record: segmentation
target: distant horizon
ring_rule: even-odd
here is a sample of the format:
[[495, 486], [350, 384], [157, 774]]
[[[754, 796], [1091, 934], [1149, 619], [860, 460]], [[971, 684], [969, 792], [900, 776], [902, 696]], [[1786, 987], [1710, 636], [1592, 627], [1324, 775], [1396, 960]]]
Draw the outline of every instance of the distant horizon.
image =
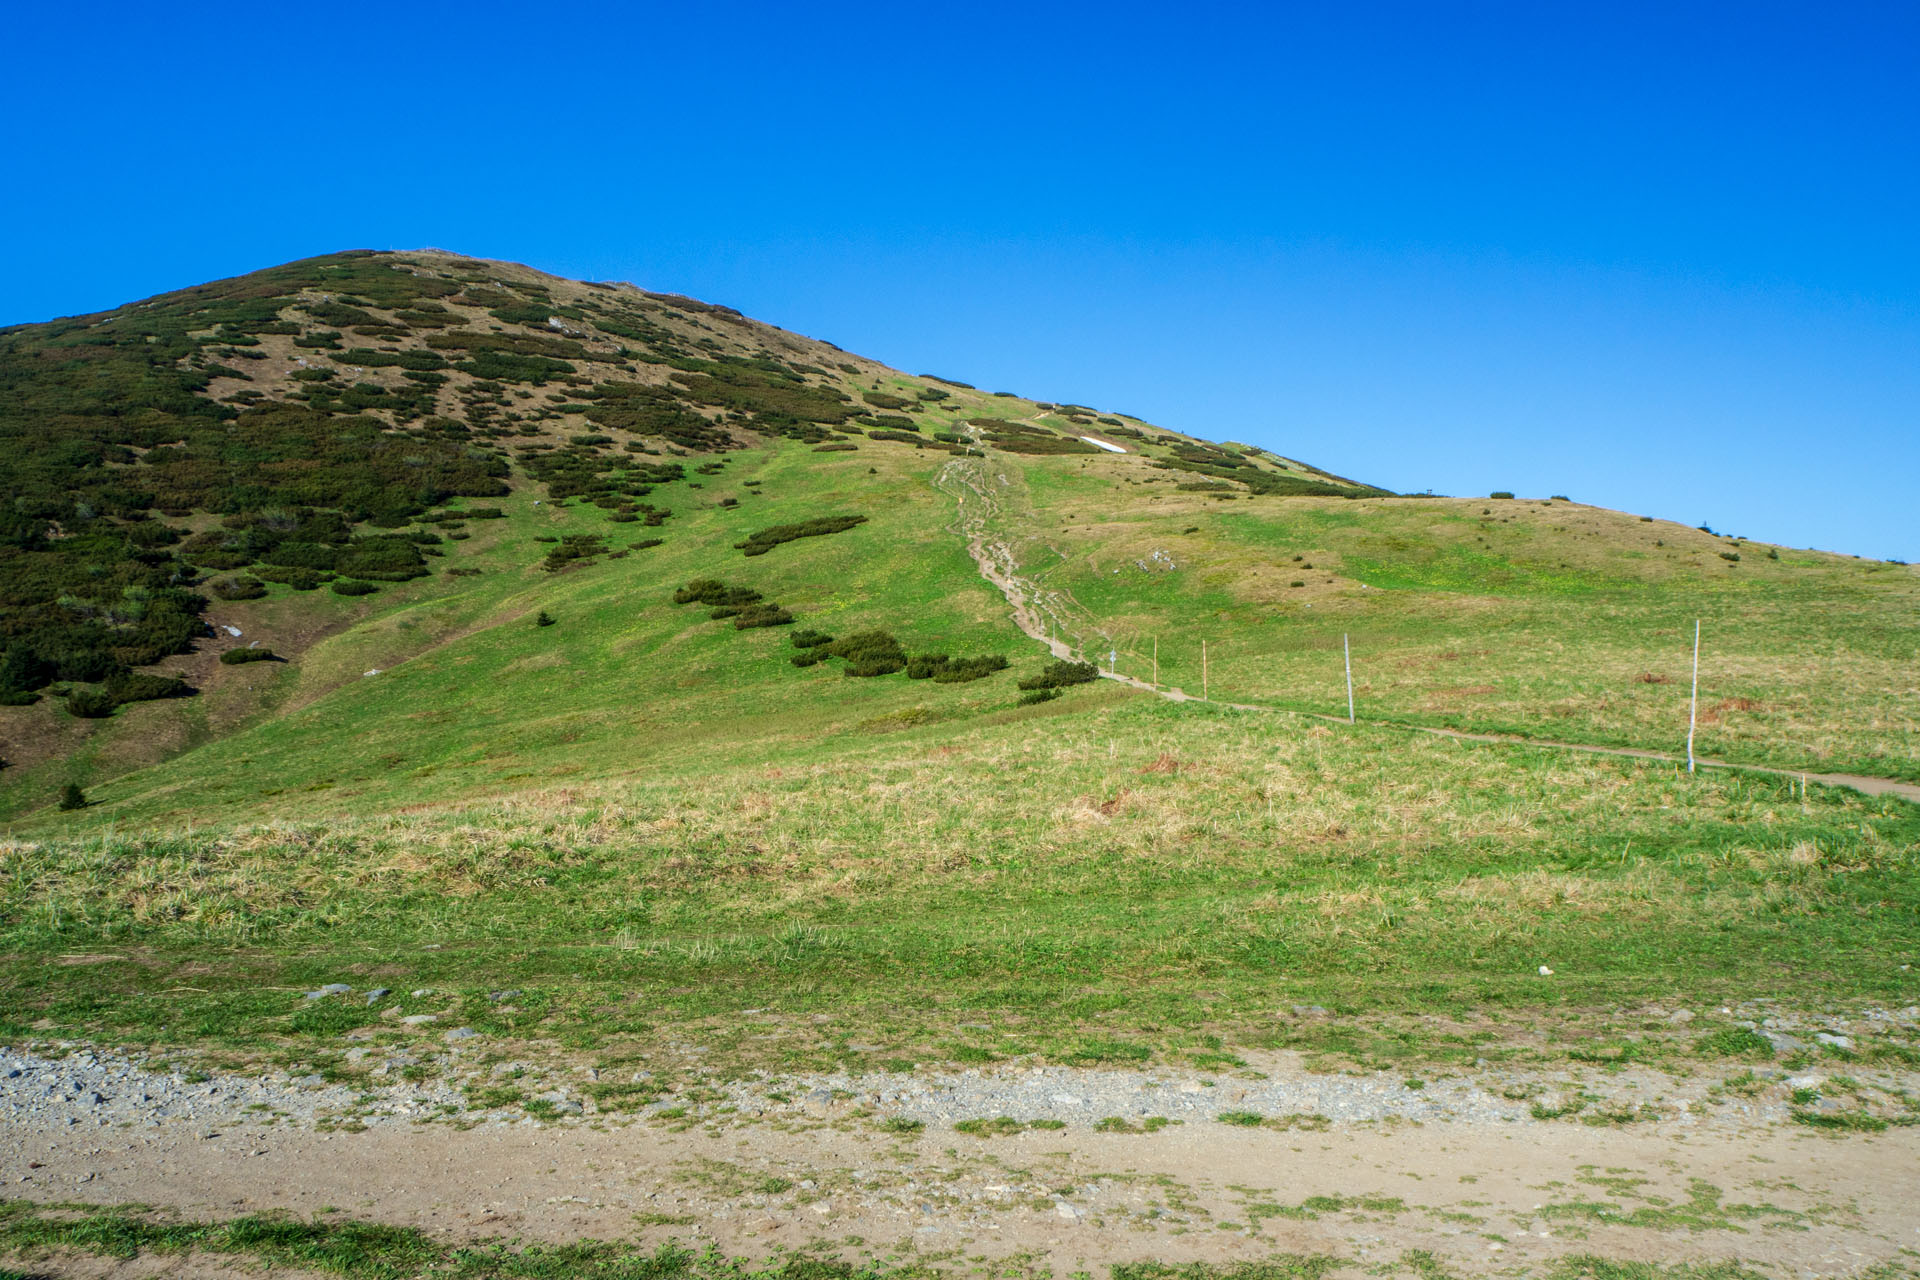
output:
[[[1268, 447], [1398, 491], [1537, 492], [1839, 554], [1920, 561], [1920, 238], [1919, 11], [1892, 5], [1748, 10], [1733, 24], [1722, 6], [1612, 6], [1604, 13], [1419, 5], [1168, 14], [1150, 6], [984, 8], [966, 20], [855, 3], [816, 13], [747, 4], [717, 42], [701, 13], [588, 7], [563, 25], [530, 26], [484, 2], [450, 25], [433, 10], [348, 5], [333, 21], [380, 31], [379, 41], [319, 42], [300, 14], [206, 28], [126, 5], [78, 35], [73, 14], [34, 10], [18, 21], [0, 100], [30, 119], [57, 103], [60, 127], [23, 132], [12, 168], [27, 198], [0, 208], [5, 324], [76, 314], [349, 246], [435, 245], [576, 278], [617, 279], [713, 301], [905, 369], [1121, 410], [1195, 435]], [[218, 136], [185, 141], [178, 122], [206, 110], [203, 70], [235, 104], [278, 101], [291, 48], [326, 105], [314, 116], [222, 111]], [[527, 110], [530, 68], [577, 65], [560, 110]]]

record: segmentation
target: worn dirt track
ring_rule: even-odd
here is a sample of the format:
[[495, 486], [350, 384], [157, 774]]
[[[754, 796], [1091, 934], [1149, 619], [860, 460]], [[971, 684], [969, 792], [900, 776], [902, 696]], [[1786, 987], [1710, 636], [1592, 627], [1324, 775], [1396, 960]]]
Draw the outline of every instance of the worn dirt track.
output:
[[[1284, 1252], [1336, 1255], [1353, 1276], [1412, 1249], [1428, 1250], [1461, 1275], [1547, 1262], [1572, 1253], [1664, 1262], [1736, 1259], [1784, 1274], [1850, 1275], [1920, 1245], [1920, 1222], [1912, 1198], [1920, 1131], [1834, 1138], [1803, 1131], [1678, 1131], [1662, 1126], [1593, 1129], [1581, 1125], [1365, 1127], [1294, 1133], [1198, 1125], [1135, 1135], [1072, 1131], [977, 1139], [942, 1130], [901, 1138], [852, 1121], [781, 1129], [488, 1126], [465, 1131], [439, 1124], [339, 1132], [238, 1125], [210, 1138], [196, 1132], [85, 1131], [8, 1139], [0, 1164], [10, 1198], [158, 1206], [198, 1219], [280, 1210], [304, 1217], [332, 1209], [457, 1240], [504, 1236], [547, 1242], [599, 1239], [711, 1241], [735, 1255], [864, 1241], [853, 1253], [1043, 1254], [1057, 1273], [1129, 1259], [1238, 1261]], [[771, 1194], [774, 1178], [802, 1191]], [[1693, 1206], [1693, 1218], [1659, 1206]]]

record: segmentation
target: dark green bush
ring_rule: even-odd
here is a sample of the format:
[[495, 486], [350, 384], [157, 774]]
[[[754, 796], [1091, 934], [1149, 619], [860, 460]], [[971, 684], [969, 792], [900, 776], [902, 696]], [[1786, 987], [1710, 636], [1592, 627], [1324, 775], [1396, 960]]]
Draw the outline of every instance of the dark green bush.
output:
[[734, 627], [740, 630], [790, 625], [795, 621], [793, 615], [783, 607], [772, 604], [759, 604], [742, 609], [734, 620]]
[[62, 654], [56, 666], [56, 678], [67, 681], [92, 682], [107, 680], [125, 672], [126, 666], [105, 650], [81, 649]]
[[954, 659], [944, 654], [914, 655], [908, 661], [906, 672], [910, 679], [931, 679], [937, 683], [961, 683], [979, 679], [1008, 668], [1008, 660], [1002, 655], [989, 655], [971, 658]]
[[645, 538], [630, 544], [633, 549], [646, 549], [662, 545], [664, 540], [659, 538]]
[[1004, 655], [995, 654], [953, 660], [931, 675], [934, 683], [962, 683], [980, 679], [1007, 668], [1010, 664]]
[[1497, 491], [1490, 493], [1489, 498], [1510, 500], [1514, 498], [1514, 493], [1510, 491]]
[[432, 371], [447, 368], [447, 361], [435, 352], [418, 350], [391, 352], [362, 348], [352, 348], [329, 357], [340, 365], [359, 367], [394, 367], [416, 371]]
[[24, 642], [8, 648], [0, 658], [0, 688], [15, 693], [26, 693], [43, 687], [57, 677], [58, 667]]
[[536, 614], [535, 623], [536, 627], [543, 628], [555, 625], [556, 620], [548, 614], [545, 610], [541, 610]]
[[824, 660], [824, 656], [817, 650], [809, 648], [792, 655], [789, 660], [796, 667], [809, 667], [817, 664]]
[[257, 578], [216, 578], [207, 584], [207, 590], [225, 601], [256, 601], [267, 594], [267, 584]]
[[70, 691], [66, 698], [66, 708], [74, 717], [91, 719], [111, 716], [118, 703], [112, 694], [103, 689], [83, 689]]
[[268, 647], [239, 647], [226, 650], [220, 656], [219, 662], [226, 665], [241, 665], [249, 663], [267, 661], [279, 661], [278, 656]]
[[266, 566], [253, 571], [262, 579], [287, 585], [298, 591], [314, 590], [328, 580], [331, 574], [308, 568], [293, 566]]
[[379, 588], [376, 584], [354, 579], [336, 579], [330, 585], [330, 589], [333, 593], [343, 596], [363, 596], [377, 592]]
[[699, 603], [714, 606], [740, 607], [756, 603], [762, 599], [761, 592], [748, 588], [730, 587], [716, 579], [697, 579], [687, 583], [673, 594], [673, 602], [677, 604]]
[[190, 696], [196, 691], [184, 681], [174, 677], [140, 673], [125, 673], [110, 680], [105, 687], [106, 692], [119, 704]]
[[834, 641], [832, 635], [813, 629], [802, 629], [791, 633], [790, 638], [794, 646], [798, 648], [811, 648], [830, 644]]
[[867, 433], [869, 439], [905, 443], [924, 448], [928, 446], [918, 435], [896, 430], [874, 429]]
[[857, 677], [871, 677], [899, 672], [907, 666], [907, 655], [896, 639], [888, 632], [876, 630], [852, 634], [815, 650], [845, 660], [849, 663], [844, 674]]
[[1037, 675], [1020, 680], [1017, 686], [1023, 690], [1055, 689], [1090, 682], [1098, 678], [1097, 668], [1091, 663], [1067, 661], [1053, 661]]
[[556, 572], [576, 562], [586, 562], [608, 550], [606, 538], [600, 535], [567, 535], [548, 551], [543, 562], [543, 568], [549, 572]]
[[61, 811], [73, 811], [83, 809], [90, 804], [82, 789], [76, 784], [69, 781], [63, 788], [58, 806]]
[[975, 425], [985, 425], [990, 422], [997, 428], [986, 431], [986, 441], [1005, 451], [1036, 456], [1085, 454], [1098, 454], [1105, 451], [1075, 437], [1062, 436], [1045, 429], [1026, 424], [975, 419]]
[[1058, 688], [1040, 688], [1023, 693], [1018, 700], [1017, 704], [1022, 706], [1039, 704], [1059, 698], [1062, 694]]
[[865, 515], [845, 515], [817, 518], [800, 523], [774, 526], [753, 533], [744, 541], [733, 545], [749, 556], [762, 555], [783, 543], [803, 538], [831, 535], [857, 526], [868, 521]]

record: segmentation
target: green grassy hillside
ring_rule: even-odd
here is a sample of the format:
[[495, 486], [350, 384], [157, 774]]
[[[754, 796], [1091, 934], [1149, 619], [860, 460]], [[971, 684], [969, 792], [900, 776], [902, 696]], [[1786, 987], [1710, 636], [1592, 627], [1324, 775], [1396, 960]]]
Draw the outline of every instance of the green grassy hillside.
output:
[[[0, 1035], [85, 1035], [163, 1044], [196, 1041], [351, 1072], [349, 1030], [427, 1046], [450, 1024], [476, 1027], [495, 1053], [529, 1041], [660, 1071], [1041, 1056], [1060, 1062], [1131, 1062], [1153, 1055], [1230, 1066], [1232, 1046], [1290, 1046], [1384, 1067], [1398, 1061], [1561, 1061], [1627, 1038], [1634, 1061], [1748, 1055], [1755, 1043], [1710, 1011], [1763, 995], [1787, 1008], [1913, 1001], [1920, 808], [1749, 773], [1690, 776], [1666, 766], [1159, 702], [1109, 687], [1081, 692], [1073, 712], [841, 734], [829, 748], [793, 730], [756, 744], [752, 760], [725, 764], [710, 720], [687, 743], [661, 732], [598, 739], [609, 779], [523, 789], [493, 800], [449, 804], [421, 780], [382, 794], [416, 804], [301, 820], [109, 830], [0, 844]], [[414, 993], [380, 1005], [304, 1003], [299, 993], [333, 981]], [[1704, 1015], [1690, 1028], [1636, 1015], [1643, 1005], [1687, 1005]], [[551, 739], [521, 747], [538, 764], [566, 755]], [[502, 1011], [486, 995], [503, 987], [526, 993]], [[1350, 1016], [1322, 1022], [1297, 1011], [1315, 1004]], [[1904, 1050], [1875, 1041], [1859, 1051], [1877, 1060]], [[441, 1019], [423, 1030], [396, 1020], [416, 1013]]]
[[[1243, 445], [1214, 445], [1126, 417], [905, 374], [703, 304], [438, 254], [354, 255], [303, 262], [91, 317], [0, 331], [0, 462], [14, 495], [0, 547], [0, 799], [11, 821], [0, 851], [0, 1030], [226, 1044], [341, 1069], [339, 1036], [402, 1010], [300, 1012], [289, 990], [357, 977], [434, 992], [431, 1009], [501, 1038], [663, 1058], [689, 1029], [740, 1067], [869, 1056], [1229, 1062], [1232, 1044], [1297, 1045], [1359, 1061], [1559, 1053], [1554, 1044], [1636, 1035], [1636, 1001], [1913, 1000], [1913, 806], [1784, 780], [1467, 743], [1289, 715], [1345, 712], [1341, 639], [1351, 638], [1361, 719], [1673, 750], [1684, 742], [1692, 621], [1703, 619], [1701, 753], [1786, 768], [1920, 779], [1920, 578], [1910, 567], [1793, 551], [1553, 499], [1400, 497]], [[1250, 709], [1174, 703], [1112, 681], [1024, 691], [1054, 660], [1046, 642], [1131, 677]], [[739, 1007], [794, 1016], [780, 1036], [739, 1042]], [[1752, 1042], [1710, 1019], [1657, 1053]], [[1324, 1025], [1285, 1014], [1293, 1000], [1356, 1015]], [[530, 993], [508, 1017], [484, 993], [512, 984]]]
[[1157, 648], [1159, 681], [1200, 693], [1203, 640], [1214, 699], [1345, 714], [1342, 636], [1351, 638], [1358, 714], [1418, 724], [1672, 751], [1684, 746], [1694, 620], [1702, 621], [1700, 753], [1784, 767], [1920, 780], [1920, 574], [1907, 566], [1776, 547], [1557, 499], [1287, 498], [1192, 494], [1150, 477], [1134, 481], [1124, 458], [1065, 473], [1028, 467], [1008, 482], [1001, 525], [1028, 575], [1044, 585], [1061, 631], [1126, 674], [1151, 679]]
[[[934, 482], [954, 458], [1082, 459], [1106, 454], [1093, 436], [1196, 484], [1252, 483], [1272, 493], [1372, 492], [1289, 461], [1222, 448], [1077, 406], [1043, 404], [898, 372], [702, 303], [442, 254], [355, 254], [310, 260], [88, 316], [0, 331], [0, 465], [14, 496], [0, 539], [0, 689], [7, 745], [0, 800], [15, 816], [41, 808], [69, 781], [131, 816], [368, 788], [437, 776], [429, 790], [614, 767], [604, 747], [644, 726], [680, 739], [817, 733], [884, 716], [948, 716], [984, 706], [982, 690], [836, 682], [837, 663], [795, 670], [778, 655], [780, 631], [729, 637], [666, 599], [679, 582], [718, 575], [801, 611], [813, 627], [890, 630], [913, 653], [1005, 652], [1021, 644], [949, 527], [954, 513]], [[765, 528], [835, 516], [866, 516], [865, 526], [743, 557], [734, 544]], [[223, 650], [259, 644], [287, 662], [222, 663]], [[102, 792], [99, 784], [186, 753], [182, 765]], [[405, 750], [362, 751], [370, 736], [404, 740]], [[542, 609], [567, 621], [530, 631]]]
[[[1557, 500], [1398, 498], [1270, 453], [1198, 440], [1121, 416], [907, 375], [702, 303], [434, 253], [319, 258], [81, 318], [0, 331], [0, 463], [14, 496], [0, 547], [2, 805], [15, 820], [72, 826], [354, 811], [651, 770], [697, 757], [721, 764], [923, 724], [1057, 713], [1071, 702], [1020, 710], [1014, 683], [1046, 658], [969, 556], [970, 531], [1023, 581], [1047, 627], [1103, 667], [1185, 689], [1220, 699], [1321, 713], [1344, 710], [1341, 637], [1351, 636], [1362, 715], [1528, 736], [1671, 749], [1683, 741], [1691, 622], [1704, 619], [1702, 753], [1779, 766], [1920, 779], [1918, 577], [1912, 568], [1776, 548]], [[1006, 655], [1013, 669], [967, 683], [845, 676], [846, 662], [793, 666], [795, 628], [847, 635], [882, 629], [911, 654]], [[762, 593], [798, 623], [740, 631], [671, 593], [707, 577]], [[748, 556], [738, 545], [760, 530], [841, 515], [866, 522]], [[222, 663], [225, 649], [266, 646], [282, 661]], [[94, 803], [72, 814], [51, 807], [69, 781]], [[965, 492], [989, 499], [971, 531], [960, 520]]]

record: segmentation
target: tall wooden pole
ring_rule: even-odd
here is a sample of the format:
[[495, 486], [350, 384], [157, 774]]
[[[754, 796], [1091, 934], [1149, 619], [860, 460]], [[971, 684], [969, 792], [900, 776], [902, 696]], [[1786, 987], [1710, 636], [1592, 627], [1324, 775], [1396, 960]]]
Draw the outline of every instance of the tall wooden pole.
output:
[[1696, 618], [1696, 629], [1693, 655], [1692, 688], [1690, 699], [1689, 727], [1687, 740], [1688, 773], [1695, 772], [1694, 743], [1697, 718], [1698, 673], [1701, 624]]
[[1354, 699], [1351, 666], [1350, 645], [1348, 635], [1343, 632], [1343, 653], [1345, 664], [1347, 688], [1349, 707], [1349, 724], [1355, 723]]
[[1157, 635], [1153, 639], [1153, 683], [1157, 688], [1158, 682]]
[[1208, 690], [1208, 672], [1207, 643], [1204, 639], [1202, 643], [1203, 657], [1203, 700], [1210, 700]]

